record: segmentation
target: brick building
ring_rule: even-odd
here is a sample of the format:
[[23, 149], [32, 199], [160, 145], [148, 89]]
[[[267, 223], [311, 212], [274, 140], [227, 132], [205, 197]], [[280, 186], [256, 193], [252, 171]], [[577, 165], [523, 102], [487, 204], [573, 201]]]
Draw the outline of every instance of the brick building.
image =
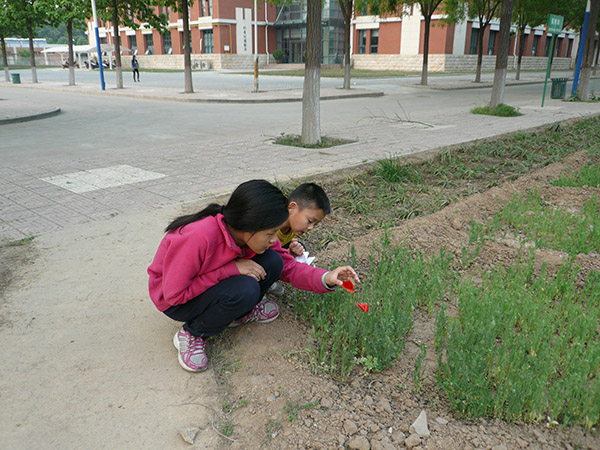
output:
[[[194, 68], [251, 68], [253, 64], [255, 21], [253, 0], [201, 0], [190, 7], [190, 20], [192, 63]], [[351, 35], [351, 48], [353, 67], [358, 68], [420, 71], [422, 65], [424, 21], [416, 4], [407, 8], [402, 16], [373, 16], [356, 14], [352, 22]], [[273, 62], [272, 54], [277, 48], [284, 52], [283, 63], [303, 63], [306, 46], [306, 9], [299, 2], [278, 8], [269, 2], [261, 2], [257, 9], [257, 45], [260, 65]], [[456, 24], [443, 24], [443, 15], [434, 15], [430, 34], [429, 71], [455, 71], [474, 70], [477, 58], [477, 38], [480, 28], [478, 21], [469, 20]], [[121, 44], [138, 55], [142, 67], [183, 68], [183, 32], [181, 15], [166, 8], [160, 8], [169, 17], [169, 31], [164, 34], [144, 26], [137, 30], [120, 26]], [[325, 0], [322, 20], [323, 42], [323, 64], [341, 64], [343, 60], [343, 18], [336, 0]], [[522, 69], [542, 69], [546, 66], [550, 40], [543, 27], [527, 30]], [[557, 37], [554, 64], [555, 68], [570, 68], [578, 41], [577, 33], [567, 31]], [[499, 22], [494, 20], [485, 30], [483, 40], [484, 54], [483, 69], [494, 69]], [[107, 23], [100, 25], [99, 34], [103, 43], [113, 43], [112, 27]], [[93, 23], [88, 22], [88, 35], [93, 45]], [[514, 36], [511, 45], [510, 55], [514, 56], [517, 49]], [[130, 53], [125, 51], [125, 64]]]

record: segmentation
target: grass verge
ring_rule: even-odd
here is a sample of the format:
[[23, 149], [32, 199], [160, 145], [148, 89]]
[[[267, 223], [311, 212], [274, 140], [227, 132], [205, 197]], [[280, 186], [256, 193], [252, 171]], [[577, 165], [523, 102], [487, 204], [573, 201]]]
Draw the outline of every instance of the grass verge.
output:
[[489, 106], [476, 107], [471, 110], [471, 113], [476, 114], [489, 115], [501, 117], [514, 117], [522, 115], [517, 109], [511, 106], [503, 104], [499, 104], [497, 107], [493, 108]]

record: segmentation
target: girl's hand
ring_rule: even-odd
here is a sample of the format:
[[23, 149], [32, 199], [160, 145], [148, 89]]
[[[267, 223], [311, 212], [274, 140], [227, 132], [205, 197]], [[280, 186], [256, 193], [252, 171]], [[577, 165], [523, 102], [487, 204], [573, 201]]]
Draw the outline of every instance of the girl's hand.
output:
[[266, 272], [264, 268], [259, 264], [251, 260], [247, 259], [242, 259], [240, 258], [235, 260], [235, 263], [241, 275], [249, 276], [253, 278], [257, 281], [262, 281], [266, 276]]
[[289, 246], [289, 253], [294, 257], [301, 256], [304, 252], [304, 247], [299, 243], [297, 239], [292, 239], [292, 240]]
[[348, 280], [353, 278], [358, 283], [360, 283], [358, 276], [352, 267], [348, 266], [339, 267], [332, 271], [327, 273], [325, 277], [325, 281], [328, 286], [341, 286], [344, 280]]

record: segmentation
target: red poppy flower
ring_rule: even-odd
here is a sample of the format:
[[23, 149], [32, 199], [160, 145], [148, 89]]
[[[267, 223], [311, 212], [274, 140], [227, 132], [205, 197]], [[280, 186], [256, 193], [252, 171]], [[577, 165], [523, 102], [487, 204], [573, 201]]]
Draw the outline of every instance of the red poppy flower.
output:
[[358, 303], [356, 304], [363, 312], [367, 312], [369, 311], [369, 307], [367, 303]]
[[348, 292], [353, 293], [355, 292], [355, 288], [354, 285], [351, 280], [347, 280], [343, 282], [342, 287], [348, 291]]

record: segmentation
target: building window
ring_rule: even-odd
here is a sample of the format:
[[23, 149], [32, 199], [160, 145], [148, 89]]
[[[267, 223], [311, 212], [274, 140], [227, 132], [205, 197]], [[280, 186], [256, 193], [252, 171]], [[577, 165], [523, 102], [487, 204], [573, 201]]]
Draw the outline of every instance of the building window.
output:
[[137, 44], [136, 35], [131, 35], [133, 36], [129, 36], [129, 47], [131, 51], [132, 55], [137, 55]]
[[203, 53], [207, 53], [211, 54], [214, 53], [214, 49], [213, 32], [212, 30], [205, 30], [203, 33]]
[[366, 52], [366, 30], [359, 30], [358, 35], [358, 53], [361, 54], [365, 54]]
[[572, 39], [568, 39], [568, 43], [566, 55], [564, 56], [568, 57], [571, 57], [571, 54], [574, 40]]
[[551, 41], [551, 36], [549, 35], [547, 35], [545, 41], [544, 52], [544, 56], [547, 57], [549, 56], [550, 45]]
[[372, 29], [370, 35], [371, 33], [370, 40], [370, 53], [373, 54], [377, 54], [378, 52], [378, 30], [376, 29]]
[[213, 6], [213, 2], [212, 0], [208, 0], [208, 11], [207, 11], [209, 16], [212, 16]]
[[495, 53], [495, 47], [496, 37], [498, 32], [493, 30], [490, 30], [489, 37], [487, 53], [487, 55], [494, 55]]
[[473, 54], [471, 55], [477, 54], [478, 37], [480, 29], [472, 28], [471, 33], [470, 45], [469, 50], [469, 54]]
[[163, 46], [163, 54], [167, 54], [168, 55], [172, 54], [172, 46], [171, 35], [170, 31], [167, 31], [163, 36], [162, 34]]
[[146, 55], [150, 55], [154, 54], [154, 51], [153, 38], [152, 34], [145, 34], [144, 36], [145, 42], [145, 46], [146, 50], [145, 53]]
[[564, 39], [565, 38], [557, 38], [555, 44], [555, 50], [554, 52], [555, 56], [559, 57], [561, 53], [561, 49]]
[[538, 35], [534, 35], [533, 39], [532, 52], [532, 56], [537, 56], [538, 45], [539, 41], [539, 37]]
[[205, 17], [206, 15], [206, 11], [205, 6], [206, 8], [205, 1], [206, 0], [200, 0], [201, 13], [201, 17]]

